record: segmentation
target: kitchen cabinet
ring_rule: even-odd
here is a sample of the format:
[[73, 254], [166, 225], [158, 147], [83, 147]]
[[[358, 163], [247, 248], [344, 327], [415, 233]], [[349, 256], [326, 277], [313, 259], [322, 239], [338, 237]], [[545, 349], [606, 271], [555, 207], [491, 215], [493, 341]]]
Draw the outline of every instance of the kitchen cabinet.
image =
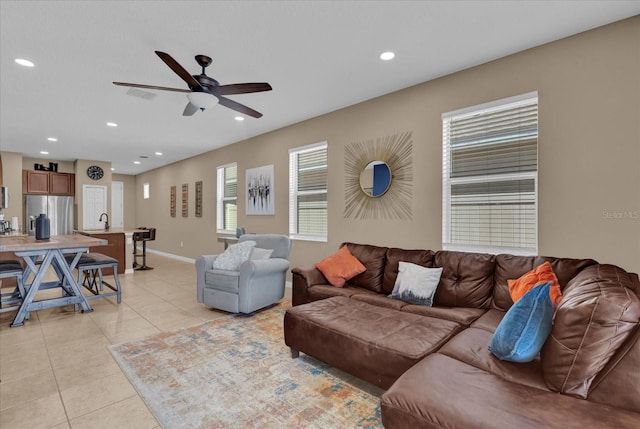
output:
[[23, 190], [23, 194], [43, 194], [75, 196], [75, 174], [32, 170], [23, 170], [22, 186]]
[[[121, 232], [120, 233], [114, 232], [113, 233], [105, 231], [104, 233], [83, 231], [81, 234], [100, 239], [107, 240], [108, 244], [105, 246], [90, 247], [90, 252], [100, 253], [118, 260], [118, 274], [124, 274], [126, 266], [125, 249], [125, 234]], [[109, 275], [113, 274], [112, 268], [102, 269], [104, 275]]]

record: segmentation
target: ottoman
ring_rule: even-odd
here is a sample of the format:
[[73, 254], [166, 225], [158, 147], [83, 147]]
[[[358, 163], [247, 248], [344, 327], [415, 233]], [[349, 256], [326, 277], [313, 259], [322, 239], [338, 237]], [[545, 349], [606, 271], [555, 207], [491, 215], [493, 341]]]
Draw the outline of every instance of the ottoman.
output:
[[286, 345], [291, 348], [293, 357], [297, 357], [300, 351], [384, 389], [388, 389], [402, 374], [427, 355], [436, 351], [451, 338], [463, 329], [462, 325], [452, 321], [404, 312], [351, 299], [347, 297], [338, 296], [293, 307], [286, 311], [284, 319], [284, 335]]

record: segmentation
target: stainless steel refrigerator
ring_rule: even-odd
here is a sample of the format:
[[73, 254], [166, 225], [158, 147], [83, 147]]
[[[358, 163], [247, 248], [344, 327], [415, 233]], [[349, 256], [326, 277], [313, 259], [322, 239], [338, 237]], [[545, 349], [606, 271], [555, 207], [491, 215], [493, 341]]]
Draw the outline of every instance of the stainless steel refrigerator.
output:
[[35, 235], [35, 220], [41, 213], [46, 213], [50, 220], [50, 235], [64, 235], [73, 233], [74, 216], [74, 197], [66, 196], [32, 195], [27, 195], [24, 197], [25, 233], [31, 236]]

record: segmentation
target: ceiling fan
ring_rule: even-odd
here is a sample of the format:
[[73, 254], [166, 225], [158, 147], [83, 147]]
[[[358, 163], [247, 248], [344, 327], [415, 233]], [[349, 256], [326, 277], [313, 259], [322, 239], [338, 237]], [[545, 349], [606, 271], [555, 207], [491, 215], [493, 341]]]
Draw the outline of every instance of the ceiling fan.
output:
[[263, 116], [261, 113], [244, 105], [225, 97], [227, 95], [240, 94], [267, 91], [272, 89], [269, 83], [243, 83], [224, 85], [220, 85], [218, 81], [206, 75], [205, 70], [212, 62], [211, 58], [205, 55], [196, 55], [195, 59], [202, 68], [202, 74], [193, 76], [168, 54], [160, 51], [154, 51], [158, 56], [181, 78], [187, 83], [189, 89], [183, 89], [131, 83], [113, 82], [115, 85], [186, 93], [189, 101], [183, 113], [184, 116], [191, 116], [199, 109], [203, 111], [218, 103], [226, 107], [252, 117], [259, 118]]

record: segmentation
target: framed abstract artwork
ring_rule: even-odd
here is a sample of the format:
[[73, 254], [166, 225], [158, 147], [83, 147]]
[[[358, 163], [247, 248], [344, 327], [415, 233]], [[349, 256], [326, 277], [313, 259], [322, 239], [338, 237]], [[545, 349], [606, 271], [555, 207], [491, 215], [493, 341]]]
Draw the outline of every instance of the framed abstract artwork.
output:
[[275, 215], [274, 196], [274, 165], [267, 166], [259, 167], [246, 170], [246, 189], [247, 193], [246, 210], [247, 215]]

